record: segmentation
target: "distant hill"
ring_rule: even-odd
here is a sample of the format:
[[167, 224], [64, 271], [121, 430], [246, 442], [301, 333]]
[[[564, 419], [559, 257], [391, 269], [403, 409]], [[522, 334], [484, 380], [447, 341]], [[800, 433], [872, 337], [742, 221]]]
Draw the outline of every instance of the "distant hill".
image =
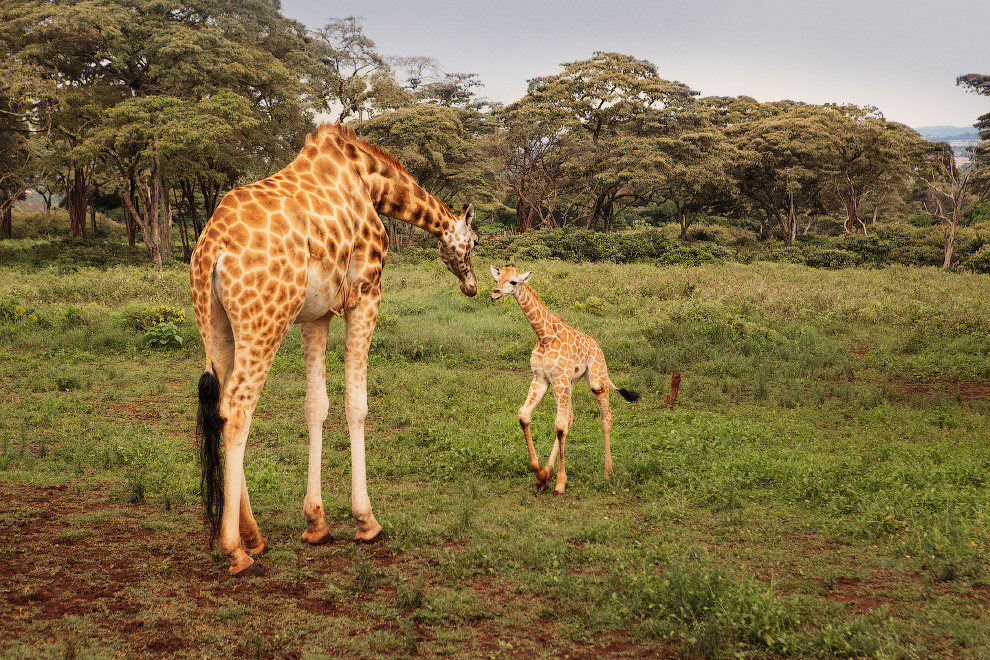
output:
[[923, 137], [928, 140], [935, 141], [952, 141], [979, 140], [979, 135], [976, 129], [971, 126], [967, 127], [947, 126], [926, 126], [924, 127], [916, 127], [915, 130]]

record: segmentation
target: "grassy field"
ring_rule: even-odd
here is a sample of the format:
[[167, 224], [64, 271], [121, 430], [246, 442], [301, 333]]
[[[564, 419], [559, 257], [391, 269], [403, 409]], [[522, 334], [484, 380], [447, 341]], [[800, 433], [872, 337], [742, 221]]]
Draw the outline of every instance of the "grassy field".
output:
[[[96, 267], [23, 263], [0, 266], [0, 639], [0, 657], [134, 657], [363, 658], [386, 657], [519, 658], [681, 657], [698, 658], [990, 658], [990, 445], [990, 301], [988, 276], [914, 268], [825, 271], [774, 263], [708, 265], [695, 268], [538, 262], [520, 264], [547, 305], [602, 344], [615, 382], [645, 394], [635, 405], [613, 396], [615, 476], [605, 482], [596, 402], [582, 383], [575, 394], [576, 423], [569, 438], [567, 495], [537, 494], [515, 413], [527, 392], [533, 335], [513, 300], [492, 301], [487, 261], [478, 257], [479, 296], [465, 299], [440, 263], [393, 263], [386, 269], [383, 310], [369, 364], [369, 485], [376, 514], [391, 536], [382, 546], [355, 546], [349, 508], [349, 451], [343, 410], [342, 323], [332, 326], [328, 365], [331, 412], [325, 431], [324, 494], [335, 545], [314, 548], [299, 541], [306, 468], [303, 360], [295, 328], [277, 358], [252, 426], [246, 464], [253, 505], [270, 547], [263, 579], [229, 580], [224, 557], [208, 552], [198, 504], [194, 440], [195, 384], [204, 366], [182, 266], [156, 273], [143, 266]], [[553, 434], [554, 407], [549, 396], [534, 414], [534, 437], [544, 460]], [[673, 369], [683, 377], [676, 407], [662, 406]], [[175, 320], [174, 328], [145, 333], [155, 320]]]

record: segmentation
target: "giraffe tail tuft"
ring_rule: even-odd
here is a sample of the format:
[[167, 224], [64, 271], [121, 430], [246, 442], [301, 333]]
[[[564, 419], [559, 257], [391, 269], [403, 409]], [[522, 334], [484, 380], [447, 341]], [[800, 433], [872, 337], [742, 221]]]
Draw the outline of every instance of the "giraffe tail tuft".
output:
[[211, 369], [202, 374], [198, 384], [199, 402], [197, 417], [197, 435], [201, 472], [200, 492], [204, 507], [204, 516], [209, 536], [209, 547], [213, 547], [218, 538], [223, 510], [224, 470], [224, 461], [220, 449], [220, 443], [224, 421], [219, 411], [221, 388], [217, 374]]
[[620, 395], [626, 400], [632, 402], [638, 401], [642, 397], [639, 393], [633, 390], [625, 388], [617, 388]]
[[634, 402], [640, 399], [641, 395], [637, 392], [633, 390], [625, 388], [619, 388], [609, 377], [607, 380], [608, 385], [613, 389], [617, 390], [620, 395], [627, 401]]

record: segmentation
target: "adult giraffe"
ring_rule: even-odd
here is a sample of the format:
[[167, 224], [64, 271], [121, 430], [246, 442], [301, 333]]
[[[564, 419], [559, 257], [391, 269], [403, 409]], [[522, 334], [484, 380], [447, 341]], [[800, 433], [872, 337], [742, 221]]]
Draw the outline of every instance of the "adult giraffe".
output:
[[[332, 317], [343, 314], [346, 324], [345, 356], [346, 415], [351, 445], [352, 479], [352, 512], [358, 523], [357, 541], [372, 542], [383, 532], [372, 511], [366, 480], [364, 425], [367, 414], [366, 370], [368, 352], [380, 305], [380, 280], [388, 240], [379, 212], [419, 226], [439, 239], [441, 259], [458, 279], [464, 295], [475, 296], [478, 287], [469, 256], [478, 239], [471, 228], [474, 210], [469, 204], [459, 214], [421, 188], [404, 167], [384, 151], [359, 139], [348, 126], [323, 125], [310, 135], [298, 157], [282, 170], [266, 179], [229, 191], [204, 229], [191, 258], [190, 276], [192, 300], [206, 354], [206, 370], [199, 382], [198, 430], [202, 471], [201, 485], [211, 545], [218, 540], [232, 575], [259, 575], [264, 572], [251, 556], [267, 548], [251, 510], [243, 467], [244, 452], [252, 415], [276, 352], [292, 324], [300, 324], [306, 371], [305, 414], [309, 431], [309, 462], [307, 488], [303, 506], [307, 527], [301, 539], [314, 545], [332, 541], [325, 519], [320, 480], [323, 424], [329, 411], [325, 370], [328, 329]], [[225, 461], [218, 448], [223, 439]]]

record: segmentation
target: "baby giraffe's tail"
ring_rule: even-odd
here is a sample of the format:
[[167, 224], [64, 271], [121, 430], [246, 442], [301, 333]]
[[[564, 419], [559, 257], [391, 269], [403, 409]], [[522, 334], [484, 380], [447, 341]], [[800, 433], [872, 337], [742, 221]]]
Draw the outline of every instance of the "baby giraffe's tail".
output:
[[617, 390], [622, 397], [627, 401], [634, 402], [640, 399], [641, 395], [637, 392], [633, 390], [625, 388], [620, 388], [617, 386], [609, 378], [609, 384], [613, 389]]

